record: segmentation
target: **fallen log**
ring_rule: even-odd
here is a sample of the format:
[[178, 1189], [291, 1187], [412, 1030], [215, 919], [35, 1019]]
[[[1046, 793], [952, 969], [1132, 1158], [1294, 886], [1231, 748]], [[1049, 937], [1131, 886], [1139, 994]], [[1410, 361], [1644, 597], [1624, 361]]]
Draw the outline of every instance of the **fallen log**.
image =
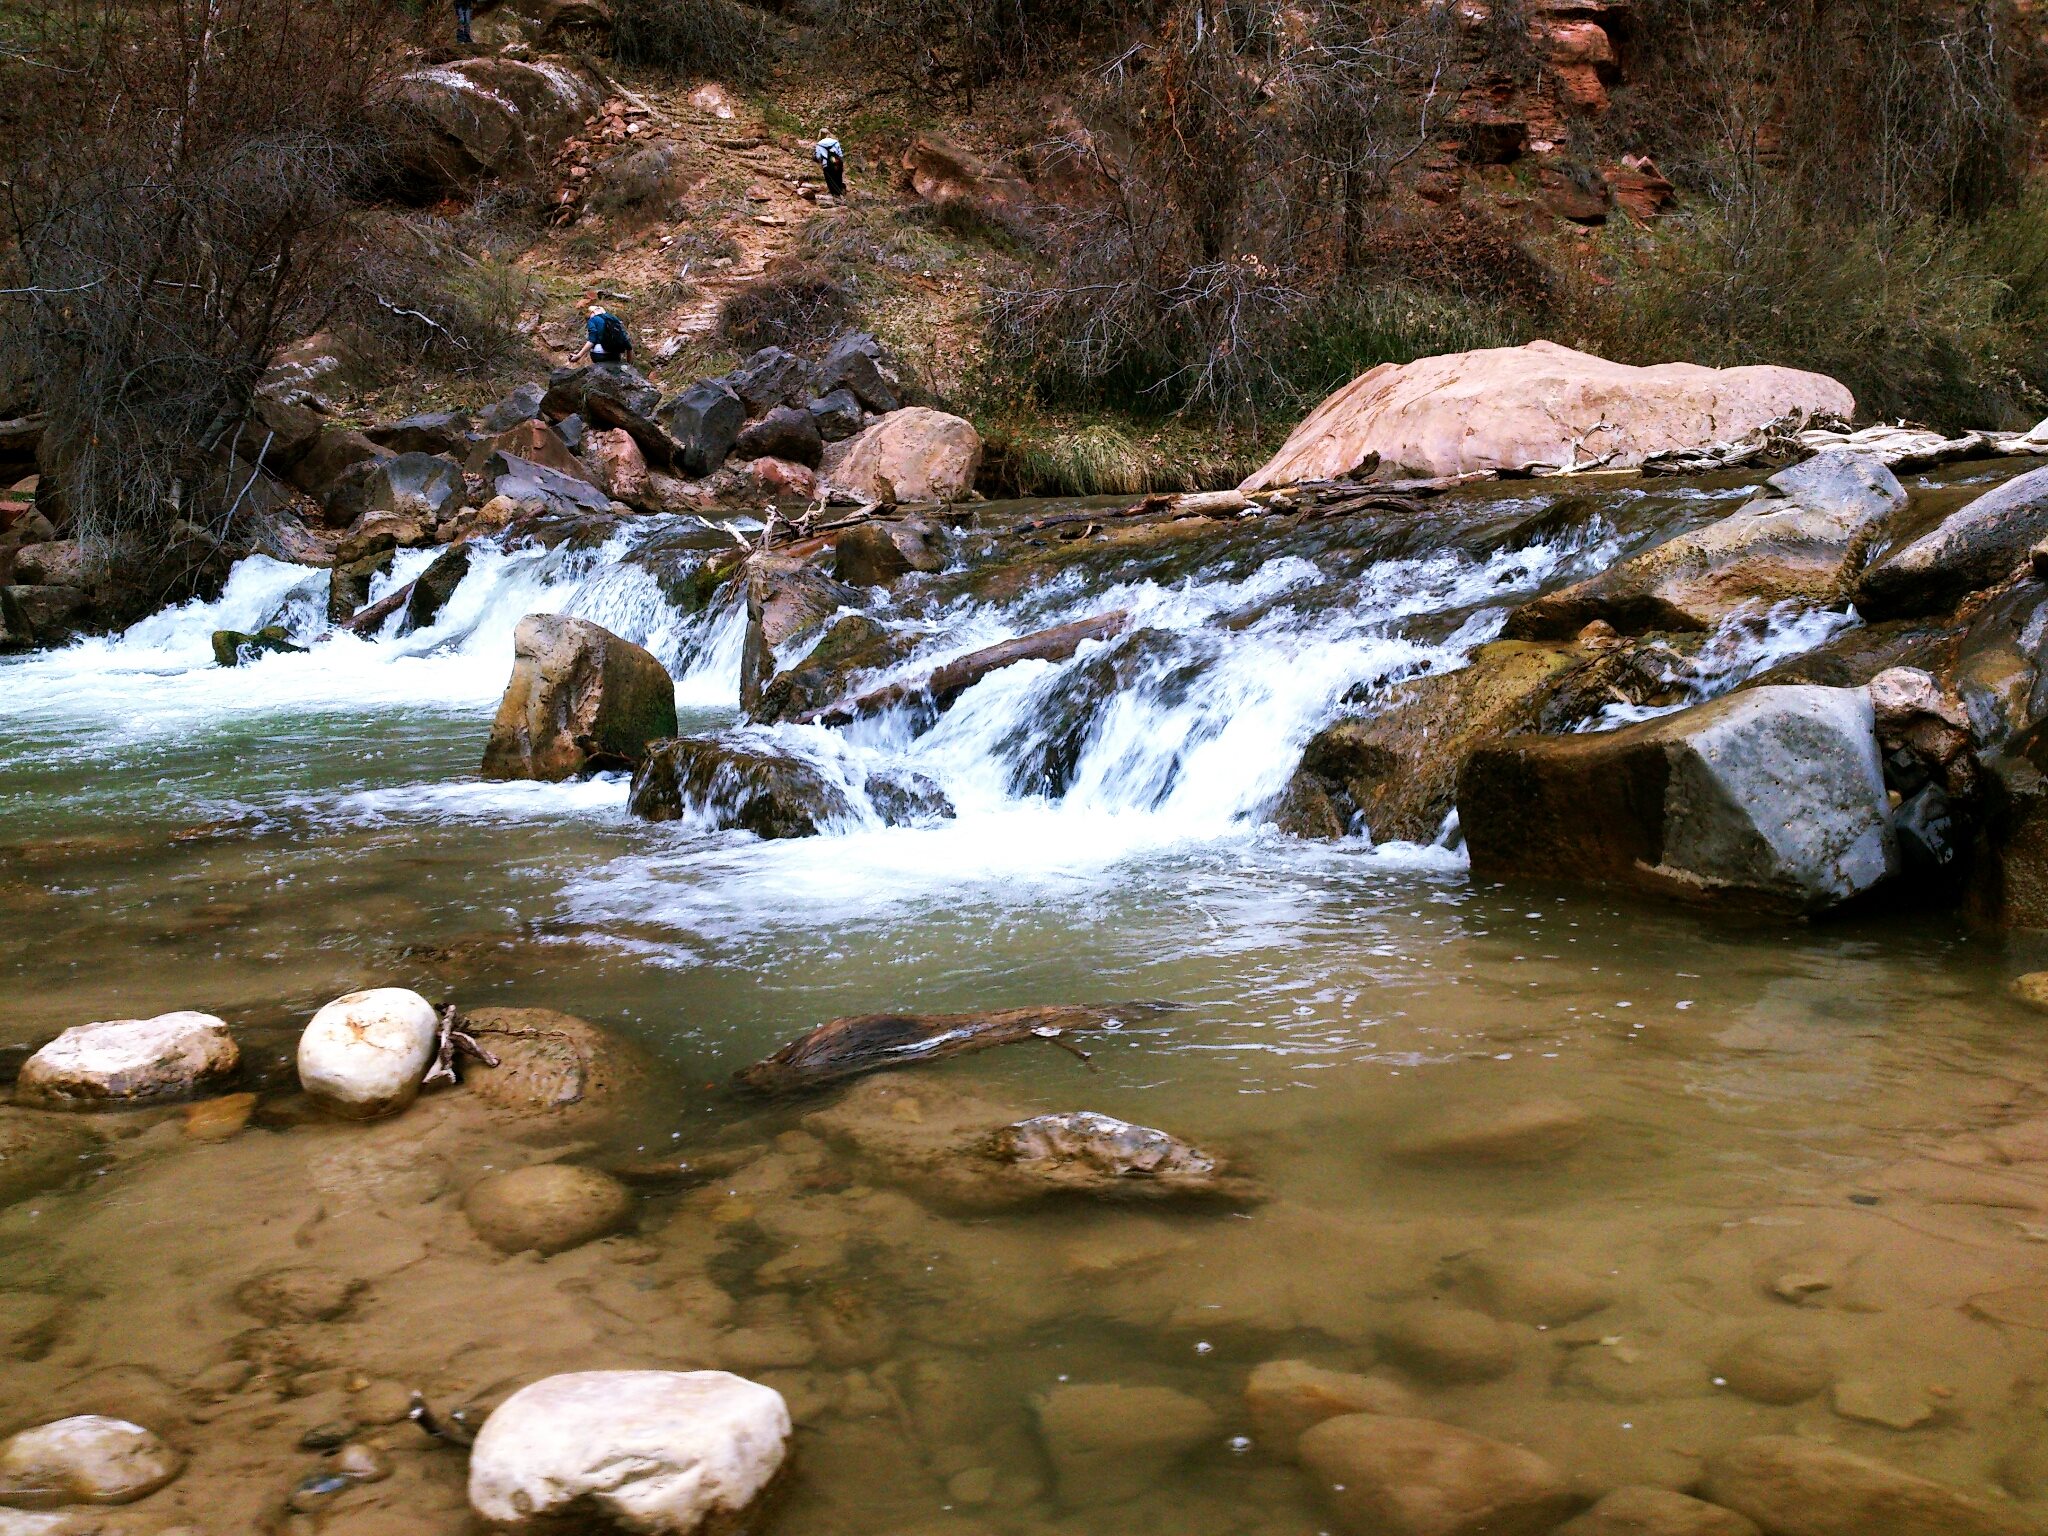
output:
[[797, 723], [842, 726], [905, 706], [915, 706], [928, 711], [932, 717], [947, 710], [964, 692], [995, 671], [1026, 660], [1067, 660], [1084, 642], [1111, 638], [1123, 632], [1129, 622], [1129, 612], [1120, 610], [1006, 641], [943, 664], [920, 681], [896, 682], [791, 718]]
[[734, 1074], [735, 1085], [756, 1094], [779, 1095], [812, 1091], [860, 1075], [897, 1069], [1038, 1038], [1064, 1047], [1088, 1059], [1063, 1038], [1070, 1033], [1115, 1029], [1126, 1023], [1173, 1007], [1153, 1002], [1118, 1005], [1049, 1006], [959, 1014], [875, 1014], [835, 1019], [819, 1026], [763, 1060]]
[[336, 627], [341, 630], [360, 635], [373, 635], [391, 615], [405, 606], [410, 600], [415, 584], [410, 581], [376, 603], [369, 605]]

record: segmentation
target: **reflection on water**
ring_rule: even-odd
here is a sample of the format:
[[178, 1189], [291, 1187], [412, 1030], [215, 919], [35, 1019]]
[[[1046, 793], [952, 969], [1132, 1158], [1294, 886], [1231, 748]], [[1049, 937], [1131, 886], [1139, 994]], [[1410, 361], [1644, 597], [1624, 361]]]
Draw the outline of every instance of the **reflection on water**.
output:
[[[1074, 664], [1022, 666], [980, 685], [928, 735], [777, 727], [769, 735], [856, 785], [884, 761], [938, 778], [961, 812], [954, 824], [778, 843], [629, 820], [619, 777], [566, 786], [481, 785], [473, 774], [521, 612], [561, 607], [650, 644], [678, 674], [696, 728], [724, 727], [737, 678], [737, 613], [680, 614], [626, 547], [485, 554], [434, 630], [211, 669], [205, 633], [283, 618], [312, 638], [320, 578], [252, 560], [216, 606], [156, 618], [124, 638], [0, 668], [0, 1044], [33, 1042], [74, 1021], [202, 1006], [241, 1030], [260, 1082], [282, 1082], [294, 1028], [324, 999], [369, 983], [412, 985], [438, 1001], [561, 1008], [633, 1037], [663, 1063], [655, 1089], [604, 1127], [487, 1126], [450, 1095], [373, 1128], [292, 1124], [288, 1096], [232, 1141], [195, 1144], [175, 1112], [121, 1117], [89, 1180], [0, 1211], [0, 1396], [11, 1424], [90, 1398], [116, 1412], [174, 1414], [193, 1469], [145, 1508], [211, 1530], [265, 1529], [319, 1457], [298, 1442], [397, 1383], [452, 1404], [558, 1369], [720, 1364], [779, 1386], [804, 1426], [780, 1532], [1304, 1533], [1328, 1528], [1283, 1436], [1244, 1397], [1254, 1367], [1292, 1359], [1373, 1377], [1419, 1412], [1535, 1448], [1587, 1495], [1630, 1482], [1689, 1488], [1716, 1447], [1762, 1431], [1819, 1435], [1945, 1481], [2048, 1505], [2039, 1427], [2048, 1340], [2048, 1125], [2038, 1024], [2003, 989], [2036, 959], [1930, 923], [1732, 926], [1557, 890], [1474, 888], [1449, 848], [1289, 843], [1258, 816], [1316, 727], [1403, 675], [1456, 665], [1519, 597], [1605, 561], [1638, 532], [1621, 504], [1586, 537], [1425, 553], [1354, 548], [1328, 532], [1263, 562], [1232, 546], [1209, 565], [1082, 571], [1008, 602], [940, 578], [880, 611], [923, 638], [905, 673], [1007, 636], [1119, 606], [1166, 640], [1093, 717], [1066, 794], [1020, 793], [1010, 770]], [[1167, 1129], [1228, 1156], [1270, 1196], [1241, 1210], [1058, 1206], [968, 1214], [933, 1199], [892, 1150], [898, 1127], [733, 1097], [727, 1075], [822, 1018], [886, 1008], [948, 1010], [1125, 997], [1182, 1005], [1068, 1054], [1030, 1044], [945, 1064], [928, 1078], [991, 1119], [1084, 1107]], [[616, 1166], [664, 1155], [697, 1171], [640, 1189], [636, 1232], [543, 1260], [498, 1258], [469, 1232], [460, 1195], [485, 1169], [557, 1155]], [[397, 1470], [318, 1516], [325, 1531], [462, 1531], [461, 1458], [403, 1424], [377, 1429]], [[253, 1317], [237, 1287], [278, 1268], [330, 1270], [367, 1287], [327, 1319]], [[1209, 1410], [1183, 1443], [1172, 1399], [1061, 1399], [1088, 1384], [1169, 1389]], [[1732, 685], [1773, 651], [1762, 643], [1715, 675]], [[1801, 1359], [1810, 1389], [1758, 1382]]]

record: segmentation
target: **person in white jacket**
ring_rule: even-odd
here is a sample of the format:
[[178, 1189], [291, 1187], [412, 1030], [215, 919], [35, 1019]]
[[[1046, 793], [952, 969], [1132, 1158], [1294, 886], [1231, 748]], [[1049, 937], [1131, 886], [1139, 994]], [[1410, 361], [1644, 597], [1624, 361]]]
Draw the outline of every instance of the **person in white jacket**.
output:
[[829, 193], [835, 197], [845, 198], [844, 168], [845, 163], [843, 150], [838, 140], [829, 133], [817, 141], [813, 153], [823, 171]]

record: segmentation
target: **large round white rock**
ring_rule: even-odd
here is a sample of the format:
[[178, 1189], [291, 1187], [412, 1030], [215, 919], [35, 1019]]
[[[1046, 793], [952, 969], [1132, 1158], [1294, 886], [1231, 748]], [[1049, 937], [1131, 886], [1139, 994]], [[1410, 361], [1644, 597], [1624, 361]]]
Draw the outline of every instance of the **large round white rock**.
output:
[[0, 1444], [0, 1484], [10, 1502], [35, 1508], [76, 1504], [120, 1504], [140, 1499], [172, 1480], [182, 1468], [182, 1458], [150, 1430], [124, 1420], [83, 1414], [24, 1430]]
[[674, 1372], [646, 1370], [577, 1372], [548, 1377], [517, 1392], [490, 1415], [472, 1447], [468, 1498], [479, 1516], [507, 1530], [535, 1527], [572, 1511], [600, 1516], [639, 1536], [687, 1536], [746, 1509], [770, 1483], [784, 1460], [792, 1423], [783, 1397], [770, 1388], [722, 1371]]
[[186, 1097], [205, 1084], [233, 1074], [239, 1063], [238, 1049], [222, 1019], [195, 1011], [176, 1011], [151, 1018], [105, 1021], [70, 1027], [28, 1059], [17, 1078], [16, 1097], [23, 1104], [47, 1108], [94, 1107]]
[[326, 1109], [349, 1118], [370, 1119], [397, 1112], [412, 1102], [438, 1046], [439, 1024], [434, 1008], [420, 994], [400, 988], [379, 988], [345, 995], [318, 1010], [298, 1043], [297, 1067], [302, 1088]]

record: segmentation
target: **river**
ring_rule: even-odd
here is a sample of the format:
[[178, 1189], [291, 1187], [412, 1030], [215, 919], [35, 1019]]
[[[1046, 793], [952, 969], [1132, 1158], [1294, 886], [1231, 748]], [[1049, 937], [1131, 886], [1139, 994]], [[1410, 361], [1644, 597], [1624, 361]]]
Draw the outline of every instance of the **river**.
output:
[[[454, 1400], [577, 1363], [726, 1364], [784, 1388], [801, 1421], [796, 1479], [772, 1529], [794, 1533], [1145, 1532], [1261, 1536], [1329, 1530], [1307, 1482], [1246, 1412], [1246, 1373], [1276, 1358], [1383, 1375], [1426, 1413], [1539, 1450], [1588, 1495], [1623, 1483], [1689, 1487], [1716, 1446], [1756, 1432], [1812, 1433], [1931, 1477], [2047, 1503], [2048, 1303], [2000, 1300], [2048, 1280], [2048, 1211], [1994, 1180], [1987, 1137], [2042, 1113], [2041, 1021], [2006, 990], [2048, 951], [1929, 918], [1744, 924], [1563, 889], [1475, 886], [1457, 844], [1296, 843], [1263, 822], [1310, 734], [1404, 676], [1458, 665], [1520, 599], [1603, 566], [1672, 520], [1731, 511], [1739, 484], [1681, 490], [1500, 488], [1465, 498], [1442, 539], [1329, 524], [1084, 568], [1004, 597], [957, 578], [914, 579], [875, 612], [919, 636], [903, 675], [997, 640], [1118, 607], [1164, 637], [1119, 676], [1046, 793], [1043, 721], [1072, 719], [1083, 654], [994, 674], [920, 737], [895, 724], [741, 727], [735, 710], [744, 615], [729, 599], [689, 614], [633, 550], [675, 530], [652, 518], [600, 545], [485, 549], [434, 626], [406, 638], [322, 638], [326, 574], [252, 557], [217, 600], [159, 614], [118, 637], [0, 662], [0, 1044], [11, 1056], [71, 1023], [197, 1007], [228, 1019], [278, 1093], [293, 1031], [327, 998], [368, 985], [576, 1013], [646, 1046], [673, 1075], [622, 1135], [634, 1150], [756, 1149], [747, 1176], [643, 1197], [638, 1234], [544, 1262], [479, 1256], [459, 1224], [460, 1161], [423, 1186], [363, 1176], [386, 1235], [355, 1236], [372, 1290], [338, 1340], [220, 1391], [248, 1326], [231, 1294], [303, 1215], [309, 1130], [281, 1121], [196, 1149], [160, 1113], [135, 1116], [102, 1176], [0, 1212], [1, 1402], [55, 1405], [76, 1377], [140, 1367], [181, 1397], [195, 1469], [161, 1496], [207, 1532], [206, 1508], [269, 1509], [318, 1461], [296, 1439], [364, 1373]], [[953, 1010], [1131, 998], [1176, 1004], [1071, 1054], [1029, 1044], [931, 1068], [933, 1081], [1028, 1112], [1090, 1108], [1166, 1129], [1227, 1156], [1271, 1197], [1243, 1211], [1060, 1207], [965, 1218], [903, 1199], [791, 1109], [734, 1099], [727, 1076], [822, 1019], [883, 1009]], [[482, 783], [475, 773], [523, 613], [580, 614], [647, 646], [676, 674], [685, 731], [748, 730], [842, 782], [857, 814], [818, 839], [779, 841], [630, 818], [621, 775], [560, 786]], [[1137, 1483], [1104, 1491], [1047, 1442], [1042, 1402], [1075, 1383], [1172, 1388], [1214, 1416], [1170, 1456], [1099, 1426]], [[387, 1429], [401, 1472], [320, 1516], [322, 1531], [461, 1531], [459, 1457]], [[1432, 1129], [1564, 1100], [1585, 1116], [1583, 1141], [1531, 1163], [1419, 1162], [1396, 1154]], [[1691, 696], [1728, 687], [1849, 620], [1779, 615], [1718, 637]], [[958, 812], [937, 826], [885, 828], [860, 789], [884, 765], [936, 779]], [[1747, 1362], [1790, 1339], [1822, 1358], [1814, 1390], [1786, 1403], [1738, 1391]], [[217, 669], [209, 634], [282, 621], [312, 649]], [[1500, 1366], [1460, 1365], [1430, 1331], [1488, 1313]], [[400, 1162], [417, 1110], [360, 1135]], [[831, 1256], [817, 1268], [780, 1262], [807, 1241]], [[417, 1201], [425, 1227], [393, 1221], [390, 1201]], [[373, 597], [425, 563], [410, 551]], [[1588, 499], [1562, 532], [1546, 513]]]

